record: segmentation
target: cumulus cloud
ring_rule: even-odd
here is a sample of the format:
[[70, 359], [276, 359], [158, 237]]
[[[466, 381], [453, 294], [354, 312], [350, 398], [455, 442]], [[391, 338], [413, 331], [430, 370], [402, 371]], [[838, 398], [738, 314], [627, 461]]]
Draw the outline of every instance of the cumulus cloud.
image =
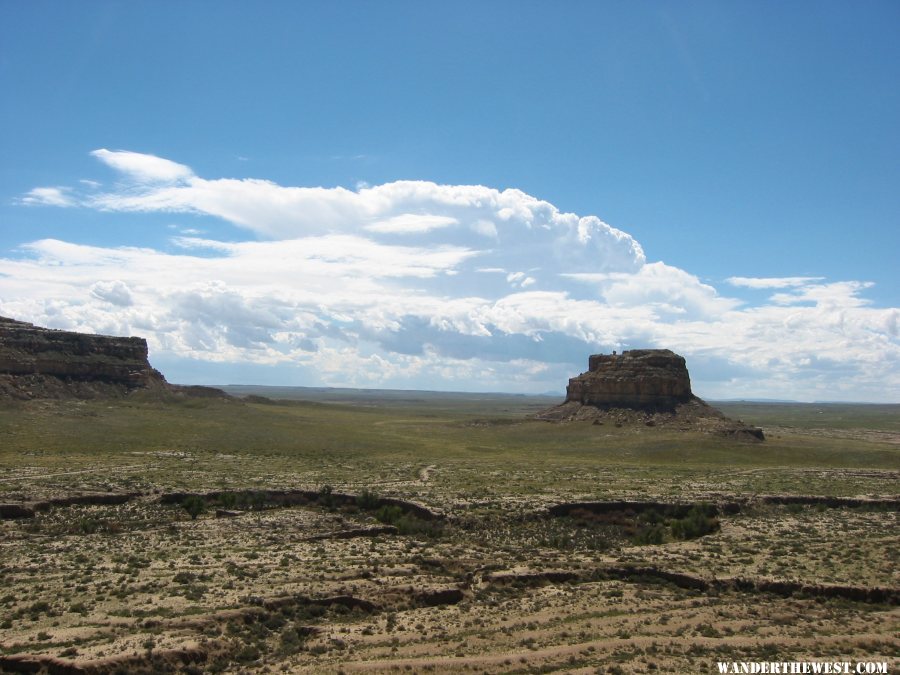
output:
[[400, 181], [350, 190], [342, 187], [290, 187], [259, 179], [207, 179], [196, 176], [189, 167], [153, 155], [100, 149], [91, 154], [124, 175], [132, 184], [119, 190], [91, 192], [82, 196], [82, 204], [107, 211], [195, 213], [218, 217], [267, 239], [286, 239], [317, 234], [365, 231], [376, 237], [439, 232], [447, 243], [467, 240], [473, 233], [536, 258], [547, 255], [548, 248], [578, 270], [635, 271], [646, 261], [642, 248], [631, 236], [592, 216], [579, 217], [516, 189], [499, 190], [479, 185], [441, 185], [425, 181]]
[[91, 295], [99, 299], [120, 307], [126, 307], [133, 304], [131, 293], [129, 287], [123, 282], [118, 279], [113, 281], [98, 281], [90, 287]]
[[216, 216], [249, 231], [246, 241], [223, 241], [215, 237], [174, 236], [170, 252], [146, 248], [90, 246], [46, 238], [23, 245], [24, 254], [0, 259], [0, 313], [59, 328], [148, 337], [154, 357], [299, 369], [304, 384], [542, 391], [561, 389], [567, 378], [584, 369], [588, 353], [640, 347], [668, 347], [687, 355], [698, 391], [705, 396], [896, 399], [900, 393], [899, 310], [873, 308], [864, 297], [868, 283], [805, 277], [728, 279], [729, 286], [779, 291], [760, 305], [729, 297], [689, 272], [658, 261], [647, 262], [639, 242], [596, 217], [570, 214], [520, 191], [408, 181], [356, 188], [286, 187], [262, 180], [202, 179], [184, 165], [139, 153], [98, 151], [94, 155], [121, 173], [128, 183], [60, 193], [73, 204], [111, 211], [166, 211]]
[[702, 283], [696, 276], [661, 262], [644, 264], [638, 272], [633, 274], [613, 273], [578, 273], [565, 275], [575, 280], [594, 285], [599, 295], [608, 303], [615, 306], [645, 306], [666, 314], [701, 316], [716, 316], [735, 308], [741, 303], [737, 300], [720, 296], [712, 286]]

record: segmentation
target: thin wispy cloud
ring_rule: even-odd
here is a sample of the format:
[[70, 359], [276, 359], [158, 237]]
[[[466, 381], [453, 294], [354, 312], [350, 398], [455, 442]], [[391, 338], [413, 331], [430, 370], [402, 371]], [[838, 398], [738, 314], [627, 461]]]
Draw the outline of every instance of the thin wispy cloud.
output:
[[592, 215], [571, 214], [518, 190], [405, 181], [356, 188], [290, 187], [259, 179], [204, 178], [178, 162], [132, 152], [95, 151], [94, 156], [117, 171], [113, 185], [54, 193], [30, 191], [21, 201], [32, 206], [81, 207], [110, 211], [197, 214], [219, 218], [247, 231], [244, 242], [177, 235], [170, 250], [100, 246], [46, 239], [26, 243], [23, 256], [0, 260], [0, 313], [61, 328], [147, 336], [155, 355], [214, 362], [288, 366], [303, 369], [305, 384], [469, 388], [473, 381], [493, 390], [541, 391], [560, 388], [592, 352], [635, 347], [669, 347], [687, 356], [701, 393], [711, 396], [757, 396], [802, 398], [896, 398], [900, 387], [899, 309], [874, 309], [865, 298], [867, 282], [803, 277], [732, 277], [726, 287], [777, 290], [761, 304], [731, 297], [688, 271], [647, 258], [635, 238]]
[[52, 206], [63, 207], [74, 206], [77, 202], [69, 193], [68, 188], [50, 187], [38, 187], [31, 190], [20, 198], [20, 204], [31, 206]]
[[130, 178], [140, 183], [173, 183], [191, 178], [193, 174], [190, 168], [172, 161], [152, 155], [126, 151], [112, 151], [105, 149], [99, 149], [90, 153], [96, 158]]
[[737, 287], [744, 287], [754, 289], [765, 289], [784, 288], [804, 286], [815, 282], [822, 281], [824, 277], [738, 277], [729, 277], [726, 281], [730, 284]]

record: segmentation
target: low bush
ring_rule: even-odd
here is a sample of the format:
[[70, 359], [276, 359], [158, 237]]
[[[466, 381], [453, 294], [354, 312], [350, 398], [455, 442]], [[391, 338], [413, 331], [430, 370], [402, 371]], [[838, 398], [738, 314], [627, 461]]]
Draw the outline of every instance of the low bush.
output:
[[405, 535], [423, 535], [429, 537], [438, 537], [442, 532], [442, 527], [440, 523], [422, 519], [410, 513], [406, 513], [399, 505], [383, 505], [377, 511], [375, 516], [380, 522], [397, 527], [400, 534]]
[[633, 539], [634, 543], [641, 545], [651, 545], [662, 544], [665, 539], [665, 527], [661, 524], [656, 523], [640, 528]]
[[362, 490], [356, 500], [356, 503], [359, 508], [363, 510], [375, 510], [378, 506], [380, 499], [377, 493], [369, 491], [367, 488]]
[[198, 495], [189, 495], [183, 500], [181, 505], [190, 516], [192, 520], [196, 520], [197, 517], [206, 510], [206, 502], [204, 498]]
[[317, 502], [321, 505], [329, 509], [334, 507], [335, 503], [332, 486], [326, 484], [319, 489]]
[[377, 510], [375, 515], [376, 519], [383, 523], [391, 525], [396, 525], [400, 519], [404, 514], [403, 510], [398, 506], [394, 505], [383, 505]]
[[699, 504], [692, 507], [685, 517], [673, 520], [670, 525], [671, 533], [673, 538], [682, 540], [693, 539], [718, 531], [720, 527], [719, 521], [715, 515], [715, 506]]

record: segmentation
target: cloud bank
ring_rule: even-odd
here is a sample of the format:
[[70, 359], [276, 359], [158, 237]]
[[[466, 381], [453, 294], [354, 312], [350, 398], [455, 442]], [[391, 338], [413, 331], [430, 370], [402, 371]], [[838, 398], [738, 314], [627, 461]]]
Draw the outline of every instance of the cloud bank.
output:
[[23, 244], [18, 254], [0, 259], [0, 313], [54, 327], [148, 337], [153, 358], [224, 364], [256, 364], [260, 382], [274, 369], [294, 373], [296, 384], [528, 391], [560, 390], [567, 378], [584, 369], [588, 353], [626, 348], [669, 347], [687, 356], [698, 393], [710, 397], [778, 397], [804, 399], [897, 400], [900, 396], [898, 308], [872, 308], [862, 295], [870, 285], [860, 281], [830, 281], [817, 277], [757, 278], [731, 277], [725, 286], [773, 294], [757, 304], [726, 295], [689, 272], [646, 257], [635, 238], [591, 215], [578, 216], [517, 190], [404, 181], [357, 189], [283, 186], [262, 179], [203, 179], [185, 165], [148, 154], [100, 149], [91, 154], [116, 172], [113, 186], [88, 184], [88, 188], [36, 187], [19, 200], [22, 207], [86, 208], [115, 213], [160, 212], [221, 219], [248, 232], [243, 242], [176, 235], [172, 250], [88, 245], [45, 238]]

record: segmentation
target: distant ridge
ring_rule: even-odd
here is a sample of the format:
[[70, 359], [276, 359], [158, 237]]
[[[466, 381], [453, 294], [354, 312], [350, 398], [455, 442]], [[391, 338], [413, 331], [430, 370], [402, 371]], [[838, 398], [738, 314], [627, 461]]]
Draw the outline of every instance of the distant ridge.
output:
[[728, 398], [726, 399], [710, 399], [710, 403], [720, 402], [725, 403], [770, 403], [793, 404], [802, 404], [802, 402], [790, 399], [751, 398]]
[[711, 399], [710, 402], [715, 403], [722, 403], [775, 404], [805, 406], [823, 406], [846, 405], [871, 406], [900, 405], [900, 402], [853, 401], [847, 400], [825, 400], [801, 401], [789, 399], [747, 398], [735, 398], [731, 399]]
[[366, 388], [342, 387], [323, 387], [296, 385], [218, 384], [215, 386], [233, 395], [241, 395], [245, 393], [257, 393], [268, 391], [273, 398], [277, 392], [288, 393], [294, 391], [306, 393], [314, 393], [342, 395], [372, 395], [396, 397], [418, 395], [433, 397], [465, 398], [469, 399], [503, 397], [518, 398], [555, 398], [559, 395], [555, 393], [542, 393], [536, 394], [509, 392], [473, 392], [418, 389]]

